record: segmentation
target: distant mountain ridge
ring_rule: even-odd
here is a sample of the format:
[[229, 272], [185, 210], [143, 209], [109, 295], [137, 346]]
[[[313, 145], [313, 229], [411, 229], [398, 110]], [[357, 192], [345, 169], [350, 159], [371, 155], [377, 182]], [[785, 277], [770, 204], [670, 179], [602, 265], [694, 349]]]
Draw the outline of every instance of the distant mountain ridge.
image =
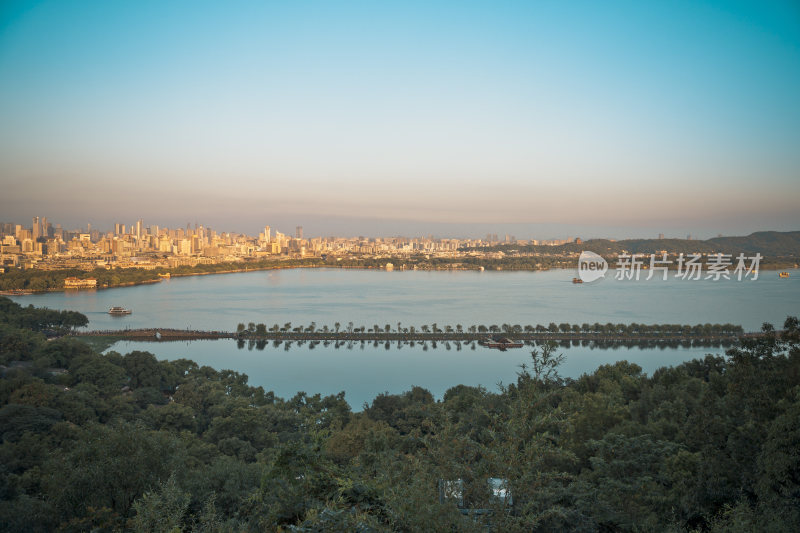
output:
[[752, 252], [759, 252], [763, 254], [784, 255], [796, 255], [800, 254], [800, 231], [783, 232], [771, 231], [757, 232], [744, 237], [720, 237], [709, 240], [722, 246], [733, 247], [742, 249]]
[[776, 258], [800, 258], [800, 231], [779, 232], [775, 231], [761, 231], [745, 236], [721, 237], [705, 240], [669, 239], [630, 239], [615, 241], [604, 239], [591, 239], [581, 243], [570, 243], [558, 246], [518, 246], [511, 244], [491, 247], [503, 251], [515, 249], [522, 251], [545, 254], [562, 253], [577, 253], [587, 250], [603, 255], [615, 255], [623, 252], [649, 254], [665, 251], [669, 253], [716, 253], [735, 254], [744, 253], [750, 255], [758, 253], [765, 257]]
[[729, 253], [733, 254], [744, 253], [752, 254], [759, 253], [764, 256], [777, 257], [795, 257], [800, 256], [800, 231], [781, 232], [773, 231], [754, 232], [747, 236], [719, 237], [706, 240], [666, 239], [631, 239], [618, 241], [600, 240], [590, 240], [585, 243], [569, 245], [602, 253], [594, 247], [605, 248], [605, 252], [619, 253], [623, 250], [634, 253], [655, 253], [663, 250], [676, 253]]

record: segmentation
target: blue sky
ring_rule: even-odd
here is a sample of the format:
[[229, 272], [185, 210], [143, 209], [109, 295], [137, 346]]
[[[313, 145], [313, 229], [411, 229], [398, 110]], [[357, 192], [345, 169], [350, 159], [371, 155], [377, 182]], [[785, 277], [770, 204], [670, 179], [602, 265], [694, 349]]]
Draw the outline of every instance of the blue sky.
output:
[[223, 229], [252, 232], [264, 224], [306, 227], [306, 234], [437, 233], [452, 235], [512, 231], [519, 237], [630, 235], [746, 233], [762, 229], [800, 229], [800, 9], [792, 2], [24, 2], [0, 3], [0, 188], [0, 221], [21, 221], [40, 214], [69, 225], [128, 223], [140, 217], [160, 226], [198, 221]]

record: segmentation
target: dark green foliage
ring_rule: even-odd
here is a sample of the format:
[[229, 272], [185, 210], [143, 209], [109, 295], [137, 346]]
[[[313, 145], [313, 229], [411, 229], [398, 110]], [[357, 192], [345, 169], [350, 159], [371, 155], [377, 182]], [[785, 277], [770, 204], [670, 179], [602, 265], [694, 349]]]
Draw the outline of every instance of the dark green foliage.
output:
[[73, 311], [59, 311], [29, 306], [24, 308], [7, 298], [0, 296], [0, 323], [8, 324], [15, 327], [39, 331], [53, 330], [59, 332], [65, 332], [71, 329], [88, 325], [88, 318], [83, 314]]
[[28, 361], [32, 359], [35, 349], [40, 346], [42, 340], [42, 335], [29, 330], [21, 329], [6, 324], [0, 323], [0, 364], [4, 365], [8, 365], [16, 361]]
[[18, 440], [27, 433], [42, 433], [47, 431], [57, 422], [62, 418], [61, 413], [57, 410], [45, 407], [37, 407], [28, 405], [8, 404], [0, 409], [0, 428], [2, 428], [2, 435], [3, 442], [14, 442]]
[[[440, 401], [418, 386], [403, 394], [380, 394], [360, 413], [353, 413], [342, 394], [324, 397], [301, 392], [286, 401], [247, 383], [247, 376], [230, 370], [219, 371], [184, 360], [165, 362], [146, 352], [98, 354], [84, 344], [67, 339], [47, 341], [12, 315], [36, 311], [7, 305], [0, 325], [0, 359], [15, 364], [5, 370], [0, 389], [0, 531], [162, 531], [609, 531], [799, 531], [800, 525], [800, 331], [796, 318], [787, 319], [781, 332], [765, 327], [765, 337], [745, 339], [725, 356], [709, 356], [646, 376], [638, 366], [622, 361], [569, 381], [558, 376], [560, 358], [555, 345], [545, 344], [519, 372], [517, 380], [495, 393], [480, 387], [453, 386]], [[502, 479], [514, 502], [490, 491], [489, 478]], [[440, 480], [459, 484], [463, 491], [457, 499], [440, 491]], [[587, 325], [581, 329], [619, 330], [619, 325]]]
[[795, 387], [791, 398], [784, 399], [779, 405], [781, 414], [769, 423], [763, 444], [758, 455], [755, 492], [764, 510], [772, 516], [781, 515], [780, 519], [792, 524], [800, 524], [800, 450], [800, 387]]
[[125, 422], [117, 422], [112, 424], [88, 426], [69, 447], [62, 449], [42, 466], [47, 475], [43, 479], [43, 492], [46, 500], [54, 502], [54, 506], [67, 516], [81, 514], [83, 508], [93, 507], [98, 508], [107, 507], [124, 516], [128, 513], [135, 500], [185, 463], [185, 453], [177, 437], [169, 433], [149, 430], [142, 424], [132, 424]]

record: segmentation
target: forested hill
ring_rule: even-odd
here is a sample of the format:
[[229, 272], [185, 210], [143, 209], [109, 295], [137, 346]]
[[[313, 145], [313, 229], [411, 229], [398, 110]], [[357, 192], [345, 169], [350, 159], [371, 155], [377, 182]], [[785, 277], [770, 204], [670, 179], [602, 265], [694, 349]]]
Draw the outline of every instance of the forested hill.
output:
[[605, 239], [590, 239], [579, 244], [573, 243], [557, 246], [520, 246], [512, 244], [499, 245], [489, 248], [506, 251], [513, 249], [521, 251], [549, 254], [558, 253], [578, 253], [587, 250], [603, 255], [615, 255], [622, 252], [650, 254], [665, 250], [669, 253], [701, 253], [752, 254], [759, 253], [768, 258], [800, 258], [800, 231], [785, 232], [763, 231], [740, 237], [719, 237], [707, 240], [665, 239], [630, 239], [614, 241]]
[[716, 253], [729, 253], [733, 254], [744, 253], [751, 254], [760, 253], [766, 257], [800, 257], [800, 231], [786, 232], [767, 231], [753, 233], [747, 236], [733, 237], [719, 237], [707, 240], [659, 239], [623, 240], [615, 243], [617, 247], [634, 253], [652, 253], [662, 250], [677, 253], [691, 253], [695, 252]]
[[150, 352], [100, 354], [73, 338], [48, 339], [35, 329], [63, 324], [62, 316], [20, 307], [0, 297], [0, 532], [156, 531], [229, 532], [250, 531], [451, 531], [468, 532], [633, 531], [800, 532], [800, 326], [795, 318], [787, 319], [780, 334], [765, 326], [765, 337], [745, 339], [725, 356], [710, 356], [645, 375], [639, 366], [622, 361], [571, 381], [558, 377], [560, 357], [549, 348], [533, 353], [528, 367], [520, 370], [516, 381], [495, 391], [454, 383], [440, 401], [418, 386], [403, 394], [379, 394], [361, 413], [353, 413], [342, 394], [331, 396], [301, 393], [286, 401], [248, 384], [246, 374], [200, 366], [190, 360], [160, 361]]
[[741, 250], [754, 253], [757, 252], [763, 255], [778, 256], [800, 256], [800, 231], [787, 232], [766, 231], [762, 232], [757, 232], [745, 237], [720, 237], [712, 239], [707, 242], [712, 242], [722, 247]]

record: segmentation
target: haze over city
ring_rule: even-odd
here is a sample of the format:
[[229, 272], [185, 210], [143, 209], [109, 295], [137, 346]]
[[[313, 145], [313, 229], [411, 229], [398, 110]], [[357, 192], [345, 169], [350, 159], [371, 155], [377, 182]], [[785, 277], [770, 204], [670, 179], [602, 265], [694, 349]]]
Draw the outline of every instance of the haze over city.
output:
[[362, 235], [435, 234], [442, 237], [477, 237], [489, 232], [514, 234], [521, 238], [600, 237], [708, 236], [800, 228], [800, 10], [796, 3], [492, 3], [223, 3], [12, 2], [0, 6], [0, 222], [25, 221], [44, 213], [68, 227], [105, 227], [142, 218], [177, 227], [198, 221], [231, 231], [254, 233], [267, 222], [286, 231], [303, 224], [308, 235]]

